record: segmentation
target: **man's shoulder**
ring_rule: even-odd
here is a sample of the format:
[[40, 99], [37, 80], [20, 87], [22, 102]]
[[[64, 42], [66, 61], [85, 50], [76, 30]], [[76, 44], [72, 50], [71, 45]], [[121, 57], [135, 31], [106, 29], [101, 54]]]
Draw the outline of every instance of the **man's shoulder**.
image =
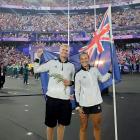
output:
[[74, 67], [74, 64], [69, 61], [68, 60], [68, 64], [73, 67]]
[[57, 62], [57, 59], [51, 59], [47, 61], [45, 62], [47, 63], [53, 63]]

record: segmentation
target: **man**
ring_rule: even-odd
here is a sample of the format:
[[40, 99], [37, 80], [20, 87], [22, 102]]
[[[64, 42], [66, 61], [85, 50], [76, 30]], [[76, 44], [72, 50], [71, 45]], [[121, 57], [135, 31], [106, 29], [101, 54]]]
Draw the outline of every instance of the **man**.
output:
[[104, 82], [110, 78], [111, 74], [108, 73], [103, 76], [100, 73], [96, 67], [91, 67], [89, 64], [89, 57], [87, 53], [81, 53], [80, 56], [81, 70], [76, 73], [75, 80], [75, 95], [78, 106], [76, 109], [79, 111], [80, 119], [80, 140], [86, 140], [86, 132], [88, 124], [88, 119], [91, 118], [94, 127], [92, 133], [93, 131], [93, 135], [95, 138], [95, 140], [101, 140], [101, 107], [102, 99], [98, 83], [98, 80], [102, 82]]
[[28, 64], [26, 62], [23, 69], [23, 78], [24, 82], [23, 80], [24, 84], [28, 85], [26, 84], [30, 84], [28, 82], [29, 71]]
[[[73, 84], [75, 71], [74, 65], [68, 61], [68, 58], [70, 49], [68, 45], [66, 44], [62, 44], [60, 48], [60, 55], [58, 60], [51, 60], [46, 63], [39, 66], [35, 64], [34, 68], [34, 72], [37, 73], [44, 72], [48, 71], [50, 76], [49, 78], [48, 89], [47, 94], [46, 92], [47, 97], [46, 106], [46, 114], [45, 123], [47, 126], [47, 140], [53, 140], [54, 133], [54, 129], [57, 125], [57, 140], [63, 140], [64, 135], [64, 131], [65, 127], [66, 126], [70, 124], [72, 109], [70, 101], [70, 86]], [[43, 52], [42, 48], [37, 51], [37, 56], [40, 58]]]
[[3, 86], [5, 82], [5, 80], [6, 68], [2, 62], [0, 65], [0, 89], [4, 87]]

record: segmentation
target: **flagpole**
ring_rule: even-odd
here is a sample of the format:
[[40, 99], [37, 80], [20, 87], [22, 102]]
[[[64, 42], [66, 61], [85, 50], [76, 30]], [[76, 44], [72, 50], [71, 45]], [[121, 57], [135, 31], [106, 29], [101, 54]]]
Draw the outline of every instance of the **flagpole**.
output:
[[96, 23], [96, 0], [94, 0], [94, 19], [95, 25], [94, 23], [95, 27], [95, 32], [97, 28]]
[[70, 40], [70, 32], [69, 28], [70, 24], [69, 25], [70, 20], [69, 22], [70, 16], [69, 17], [70, 12], [69, 14], [70, 7], [69, 4], [69, 0], [68, 1], [68, 46], [70, 43], [69, 44]]
[[[97, 25], [96, 14], [96, 0], [94, 0], [94, 22], [95, 22], [94, 27], [95, 33], [97, 29]], [[99, 57], [97, 53], [96, 56], [97, 63], [96, 65], [94, 61], [94, 66], [97, 66], [97, 68], [99, 64], [99, 60], [100, 54]]]
[[112, 62], [112, 72], [113, 80], [112, 78], [113, 92], [113, 100], [114, 114], [114, 119], [115, 133], [115, 140], [118, 140], [118, 131], [117, 122], [117, 118], [116, 103], [116, 95], [115, 86], [115, 82], [114, 67], [114, 62], [113, 58], [115, 57], [112, 56], [113, 54], [113, 47], [114, 47], [112, 43], [113, 39], [112, 30], [112, 24], [111, 9], [111, 5], [109, 5], [109, 9], [110, 21], [109, 19], [110, 25], [110, 38], [111, 46], [111, 50], [112, 54], [111, 52], [112, 55], [111, 55], [112, 59], [111, 58]]

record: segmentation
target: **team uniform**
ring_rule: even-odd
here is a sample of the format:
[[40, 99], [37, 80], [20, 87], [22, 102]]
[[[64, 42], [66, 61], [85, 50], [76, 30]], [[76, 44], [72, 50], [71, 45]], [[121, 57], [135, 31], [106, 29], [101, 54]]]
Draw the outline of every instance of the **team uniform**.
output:
[[75, 94], [76, 100], [79, 106], [83, 107], [84, 113], [87, 114], [92, 114], [101, 112], [101, 104], [103, 101], [98, 83], [98, 81], [103, 82], [107, 81], [110, 77], [111, 75], [110, 73], [104, 74], [106, 75], [101, 75], [97, 68], [95, 67], [90, 67], [89, 70], [87, 70], [82, 67], [81, 70], [76, 73], [75, 78]]
[[46, 94], [47, 98], [46, 105], [46, 115], [45, 124], [50, 127], [54, 127], [58, 124], [57, 123], [61, 124], [65, 126], [70, 124], [72, 108], [70, 101], [70, 86], [65, 87], [63, 83], [64, 82], [58, 82], [56, 77], [52, 76], [56, 74], [62, 75], [63, 79], [69, 80], [70, 81], [74, 81], [74, 79], [75, 69], [73, 64], [67, 61], [63, 63], [62, 63], [60, 59], [58, 60], [51, 60], [46, 63], [39, 66], [37, 63], [35, 63], [34, 68], [34, 73], [47, 72], [48, 70], [49, 75], [48, 90]]

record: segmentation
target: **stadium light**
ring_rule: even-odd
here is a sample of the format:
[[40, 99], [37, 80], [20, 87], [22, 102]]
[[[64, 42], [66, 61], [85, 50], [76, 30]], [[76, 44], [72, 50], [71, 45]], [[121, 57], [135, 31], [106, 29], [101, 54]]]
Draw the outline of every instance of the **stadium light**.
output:
[[103, 65], [104, 63], [104, 61], [102, 60], [96, 60], [95, 63], [95, 65]]

